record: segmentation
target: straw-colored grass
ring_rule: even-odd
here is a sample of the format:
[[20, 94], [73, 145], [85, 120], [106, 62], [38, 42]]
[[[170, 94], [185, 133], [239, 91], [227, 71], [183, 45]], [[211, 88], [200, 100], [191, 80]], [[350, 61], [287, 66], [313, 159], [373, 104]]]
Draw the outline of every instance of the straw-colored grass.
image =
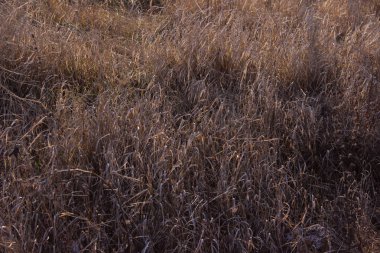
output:
[[206, 0], [140, 1], [98, 0], [66, 1], [0, 0], [0, 251], [11, 252], [376, 252], [380, 250], [380, 74], [380, 6], [376, 0], [301, 0]]

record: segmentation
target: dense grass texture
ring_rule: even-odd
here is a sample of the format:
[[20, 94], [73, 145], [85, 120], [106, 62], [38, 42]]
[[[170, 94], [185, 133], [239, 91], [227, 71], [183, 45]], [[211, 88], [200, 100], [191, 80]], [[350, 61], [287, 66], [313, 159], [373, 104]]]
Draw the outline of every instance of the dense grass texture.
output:
[[338, 252], [380, 252], [380, 3], [376, 0], [169, 0], [164, 1], [114, 0], [0, 0], [0, 252]]

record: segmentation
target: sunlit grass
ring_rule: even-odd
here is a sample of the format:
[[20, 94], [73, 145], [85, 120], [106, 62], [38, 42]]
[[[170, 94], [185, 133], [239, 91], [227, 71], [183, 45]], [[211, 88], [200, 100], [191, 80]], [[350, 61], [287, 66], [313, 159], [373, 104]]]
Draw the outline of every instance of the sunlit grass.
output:
[[6, 252], [178, 252], [377, 252], [379, 248], [379, 218], [380, 110], [379, 91], [380, 69], [380, 33], [379, 4], [375, 1], [295, 1], [198, 0], [194, 1], [65, 1], [61, 0], [33, 1], [0, 1], [0, 240], [0, 248]]

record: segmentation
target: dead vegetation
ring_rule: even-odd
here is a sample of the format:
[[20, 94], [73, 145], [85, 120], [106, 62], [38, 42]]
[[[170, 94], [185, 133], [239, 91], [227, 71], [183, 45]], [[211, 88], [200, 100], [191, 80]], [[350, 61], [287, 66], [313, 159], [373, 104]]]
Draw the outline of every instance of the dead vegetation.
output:
[[0, 250], [7, 252], [373, 252], [379, 251], [380, 109], [380, 17], [378, 1], [289, 0], [267, 1], [222, 0], [172, 1], [68, 1], [58, 0], [36, 1], [9, 0], [0, 2], [0, 239]]

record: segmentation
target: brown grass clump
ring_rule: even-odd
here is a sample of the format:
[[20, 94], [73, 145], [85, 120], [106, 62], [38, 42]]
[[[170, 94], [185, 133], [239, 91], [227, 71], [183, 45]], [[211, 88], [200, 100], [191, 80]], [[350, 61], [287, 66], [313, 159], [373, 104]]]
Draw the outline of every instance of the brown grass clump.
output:
[[226, 0], [126, 1], [0, 0], [0, 249], [7, 252], [379, 252], [380, 246], [380, 84], [380, 6], [376, 1], [291, 0], [265, 1]]

